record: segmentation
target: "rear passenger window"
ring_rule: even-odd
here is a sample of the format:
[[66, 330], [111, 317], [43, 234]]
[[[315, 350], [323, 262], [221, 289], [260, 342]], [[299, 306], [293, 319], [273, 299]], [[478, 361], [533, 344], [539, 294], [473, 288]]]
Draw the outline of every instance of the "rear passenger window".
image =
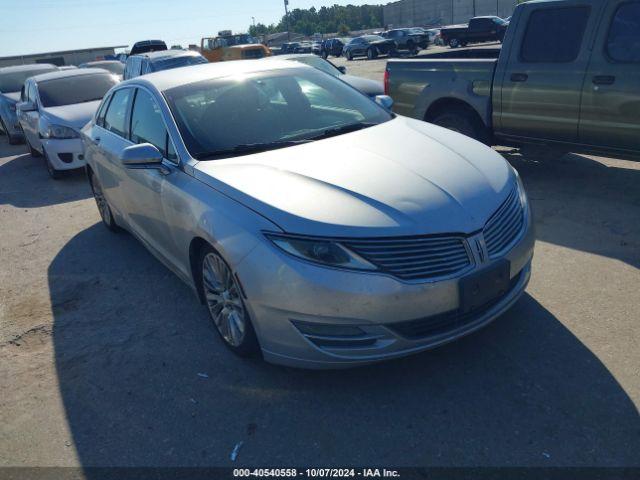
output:
[[580, 51], [584, 34], [590, 13], [590, 7], [546, 8], [535, 11], [530, 15], [520, 52], [521, 60], [527, 63], [570, 63], [576, 59]]
[[104, 128], [114, 133], [123, 137], [126, 137], [126, 128], [125, 130], [127, 109], [131, 92], [131, 88], [126, 88], [115, 92], [107, 110], [104, 120]]
[[135, 143], [149, 143], [153, 145], [161, 151], [163, 156], [167, 157], [167, 134], [160, 110], [157, 104], [150, 94], [144, 90], [138, 89], [134, 102], [131, 120], [131, 141]]
[[640, 63], [640, 2], [636, 1], [620, 5], [613, 18], [609, 31], [606, 47], [606, 51], [610, 59], [616, 62], [627, 63]]

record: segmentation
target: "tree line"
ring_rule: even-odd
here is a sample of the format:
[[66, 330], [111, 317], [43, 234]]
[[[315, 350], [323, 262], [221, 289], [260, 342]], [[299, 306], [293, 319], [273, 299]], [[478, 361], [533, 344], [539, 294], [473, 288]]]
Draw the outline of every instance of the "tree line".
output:
[[363, 5], [359, 6], [351, 5], [344, 6], [334, 5], [330, 7], [303, 9], [295, 8], [289, 12], [288, 25], [287, 19], [284, 15], [277, 24], [266, 25], [262, 23], [258, 23], [249, 27], [249, 33], [254, 36], [287, 31], [287, 27], [292, 32], [301, 33], [307, 36], [317, 33], [331, 33], [338, 32], [345, 34], [352, 30], [358, 30], [382, 27], [383, 19], [383, 7], [379, 5]]

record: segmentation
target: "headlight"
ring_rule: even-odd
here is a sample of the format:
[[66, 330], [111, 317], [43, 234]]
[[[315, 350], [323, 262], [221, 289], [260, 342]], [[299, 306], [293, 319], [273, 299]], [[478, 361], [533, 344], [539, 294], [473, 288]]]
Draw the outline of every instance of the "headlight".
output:
[[376, 267], [361, 257], [347, 249], [339, 243], [334, 241], [322, 239], [303, 238], [276, 234], [271, 234], [265, 233], [266, 237], [282, 250], [296, 257], [315, 263], [330, 266], [359, 270], [375, 270]]
[[519, 194], [520, 201], [523, 208], [526, 208], [528, 201], [524, 187], [521, 179], [516, 169], [512, 167], [512, 169], [515, 175], [517, 182], [518, 196]]
[[65, 126], [57, 125], [50, 125], [46, 133], [45, 138], [65, 139], [80, 138], [77, 132], [71, 128]]

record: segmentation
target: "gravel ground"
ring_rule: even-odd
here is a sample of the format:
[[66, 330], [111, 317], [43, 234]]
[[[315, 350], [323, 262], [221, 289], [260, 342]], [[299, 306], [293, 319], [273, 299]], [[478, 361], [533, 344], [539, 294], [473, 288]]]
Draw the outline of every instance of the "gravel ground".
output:
[[[32, 158], [23, 146], [12, 147], [0, 136], [0, 452], [0, 466], [331, 465], [639, 466], [640, 445], [640, 300], [640, 163], [570, 154], [558, 159], [549, 155], [523, 156], [517, 150], [502, 149], [500, 153], [520, 171], [533, 205], [538, 238], [531, 286], [514, 308], [484, 330], [445, 347], [405, 359], [347, 371], [304, 372], [236, 358], [224, 348], [191, 292], [128, 234], [113, 234], [103, 228], [83, 174], [75, 172], [58, 181], [49, 180], [41, 159]], [[384, 60], [348, 62], [352, 74], [365, 67], [373, 78], [384, 70]], [[243, 442], [235, 464], [229, 458], [236, 443]]]

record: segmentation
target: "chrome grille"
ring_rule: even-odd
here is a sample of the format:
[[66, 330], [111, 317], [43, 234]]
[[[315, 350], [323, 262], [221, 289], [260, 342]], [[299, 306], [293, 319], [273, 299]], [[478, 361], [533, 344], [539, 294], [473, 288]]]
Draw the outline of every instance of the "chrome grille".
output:
[[471, 261], [462, 238], [456, 237], [406, 237], [402, 238], [350, 240], [342, 242], [345, 246], [383, 270], [399, 278], [407, 280], [429, 279], [452, 276], [460, 274], [471, 266]]
[[485, 241], [490, 258], [498, 256], [506, 250], [516, 239], [520, 234], [522, 230], [524, 222], [524, 214], [517, 188], [512, 190], [508, 197], [505, 201], [491, 217], [486, 224], [483, 231]]

